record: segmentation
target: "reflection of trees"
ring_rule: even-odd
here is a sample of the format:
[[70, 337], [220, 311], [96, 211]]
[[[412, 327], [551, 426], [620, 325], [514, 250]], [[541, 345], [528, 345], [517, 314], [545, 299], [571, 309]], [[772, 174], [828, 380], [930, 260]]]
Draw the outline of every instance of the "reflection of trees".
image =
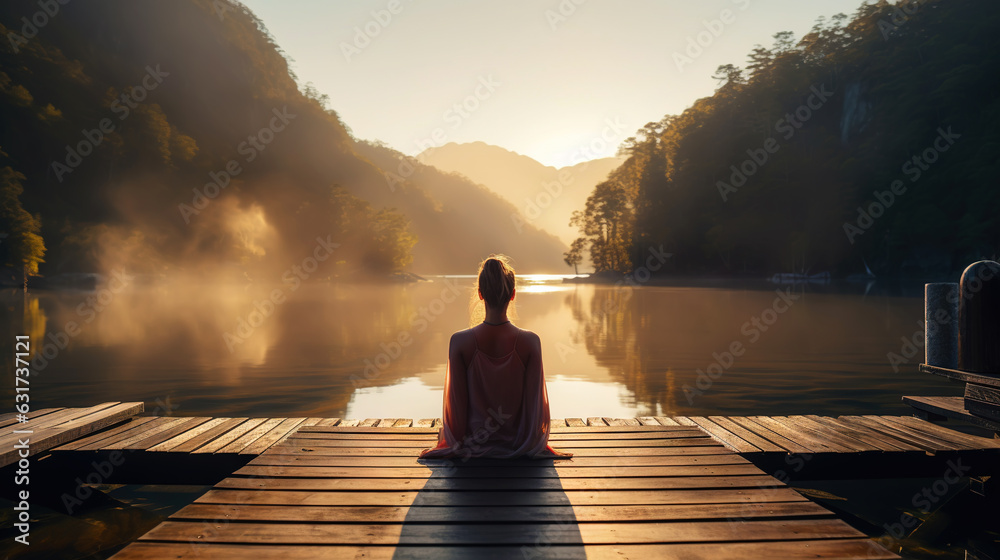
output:
[[[20, 291], [5, 293], [3, 310], [8, 328], [5, 340], [13, 341], [13, 334], [31, 334], [33, 346], [40, 349], [47, 333], [59, 333], [72, 320], [80, 330], [45, 370], [47, 382], [37, 397], [62, 406], [78, 406], [104, 400], [152, 400], [169, 395], [185, 414], [341, 416], [356, 389], [352, 374], [362, 378], [365, 362], [385, 353], [391, 358], [366, 385], [373, 387], [389, 386], [442, 365], [447, 359], [448, 334], [467, 325], [468, 295], [463, 284], [451, 303], [442, 301], [443, 282], [402, 285], [304, 284], [293, 292], [286, 286], [139, 285], [138, 281], [118, 293], [96, 313], [81, 315], [79, 308], [102, 292], [44, 292], [29, 294], [24, 305]], [[285, 297], [231, 354], [223, 334], [234, 333], [239, 322], [268, 302], [273, 289], [284, 289]], [[410, 343], [398, 346], [400, 333], [407, 335]]]
[[670, 407], [675, 403], [675, 383], [673, 370], [651, 359], [649, 348], [666, 344], [661, 338], [670, 328], [662, 323], [672, 319], [647, 304], [649, 299], [642, 289], [596, 286], [589, 299], [577, 289], [566, 296], [566, 303], [579, 327], [573, 336], [575, 342], [582, 341], [598, 365], [607, 368], [611, 376], [629, 390], [634, 397], [634, 404], [642, 416], [657, 412], [657, 406]]

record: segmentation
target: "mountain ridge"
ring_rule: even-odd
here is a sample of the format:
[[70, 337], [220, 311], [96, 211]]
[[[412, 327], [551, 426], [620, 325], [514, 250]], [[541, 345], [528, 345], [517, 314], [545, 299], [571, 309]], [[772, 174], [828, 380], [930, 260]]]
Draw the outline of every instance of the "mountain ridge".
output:
[[568, 226], [571, 213], [582, 208], [591, 189], [626, 159], [621, 157], [598, 158], [558, 168], [546, 165], [528, 156], [503, 147], [477, 141], [466, 143], [451, 142], [424, 151], [415, 157], [419, 160], [447, 172], [456, 173], [495, 192], [516, 206], [519, 216], [515, 219], [519, 226], [536, 226], [556, 236], [567, 246], [577, 235], [575, 227]]

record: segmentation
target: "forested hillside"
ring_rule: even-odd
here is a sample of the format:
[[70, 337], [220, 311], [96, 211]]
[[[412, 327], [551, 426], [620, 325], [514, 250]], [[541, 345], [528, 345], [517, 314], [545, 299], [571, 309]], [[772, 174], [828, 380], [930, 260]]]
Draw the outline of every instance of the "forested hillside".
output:
[[961, 269], [967, 262], [996, 254], [1000, 245], [1000, 188], [1000, 33], [1000, 4], [986, 0], [926, 0], [861, 6], [856, 14], [819, 21], [801, 40], [786, 32], [776, 34], [772, 45], [754, 48], [744, 65], [726, 65], [717, 69], [718, 90], [681, 113], [649, 123], [622, 147], [629, 159], [594, 191], [575, 219], [582, 231], [577, 250], [590, 253], [599, 270], [627, 271], [639, 265], [638, 257], [661, 244], [674, 255], [669, 264], [675, 272], [770, 275], [775, 272], [828, 271], [843, 275], [864, 271], [865, 261], [879, 274], [935, 274]]
[[[410, 269], [429, 273], [466, 271], [492, 250], [514, 252], [521, 267], [555, 269], [561, 259], [562, 244], [532, 227], [518, 236], [509, 219], [510, 205], [470, 182], [431, 173], [409, 175], [398, 189], [386, 176], [400, 162], [373, 156], [367, 144], [359, 143], [322, 94], [296, 80], [283, 53], [254, 15], [237, 2], [125, 0], [94, 2], [51, 3], [56, 13], [45, 13], [37, 1], [17, 0], [0, 4], [0, 94], [0, 227], [7, 236], [0, 243], [0, 256], [6, 264], [45, 275], [81, 271], [105, 271], [117, 265], [152, 274], [225, 269], [236, 275], [262, 276], [288, 268], [313, 252], [320, 237], [340, 244], [323, 277]], [[495, 224], [493, 239], [507, 237], [506, 245], [484, 242], [481, 234], [464, 235], [466, 225], [451, 218], [467, 214], [480, 216], [465, 222]], [[467, 191], [461, 206], [439, 194], [448, 188]], [[436, 268], [450, 262], [455, 270]]]

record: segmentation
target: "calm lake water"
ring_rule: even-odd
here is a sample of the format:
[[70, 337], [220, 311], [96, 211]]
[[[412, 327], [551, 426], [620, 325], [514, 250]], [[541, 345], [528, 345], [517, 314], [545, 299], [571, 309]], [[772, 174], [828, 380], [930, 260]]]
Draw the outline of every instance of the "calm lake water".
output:
[[[32, 408], [91, 405], [106, 401], [146, 401], [147, 412], [180, 415], [375, 417], [428, 418], [440, 416], [449, 335], [469, 325], [472, 277], [437, 277], [419, 284], [265, 286], [130, 285], [122, 290], [3, 292], [4, 348], [12, 356], [14, 334], [30, 334], [36, 350], [46, 346], [31, 380]], [[915, 370], [923, 355], [922, 348], [907, 348], [902, 337], [921, 339], [922, 300], [849, 285], [780, 288], [766, 284], [686, 287], [644, 286], [634, 288], [564, 283], [559, 276], [521, 276], [515, 323], [541, 335], [552, 417], [747, 414], [909, 414], [901, 395], [961, 395], [961, 387]], [[887, 354], [896, 353], [906, 362], [894, 368]], [[12, 388], [7, 383], [4, 399], [13, 403]], [[265, 303], [277, 288], [280, 303]], [[921, 283], [908, 292], [920, 294]]]

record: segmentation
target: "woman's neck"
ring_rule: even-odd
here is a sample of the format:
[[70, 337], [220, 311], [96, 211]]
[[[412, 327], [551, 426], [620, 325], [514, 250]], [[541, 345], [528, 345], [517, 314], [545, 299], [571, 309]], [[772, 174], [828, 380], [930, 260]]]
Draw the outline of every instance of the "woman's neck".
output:
[[499, 324], [508, 322], [507, 312], [507, 308], [499, 309], [492, 309], [487, 306], [484, 320], [486, 323]]

